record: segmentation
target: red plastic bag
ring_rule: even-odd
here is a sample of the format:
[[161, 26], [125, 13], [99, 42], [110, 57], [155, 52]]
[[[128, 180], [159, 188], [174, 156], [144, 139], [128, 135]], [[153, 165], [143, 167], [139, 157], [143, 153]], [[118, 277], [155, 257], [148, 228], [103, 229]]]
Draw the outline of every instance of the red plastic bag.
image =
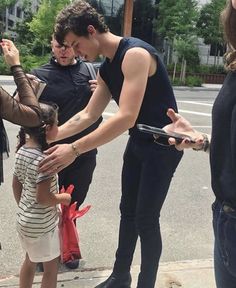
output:
[[[76, 219], [83, 216], [90, 209], [91, 205], [86, 206], [86, 207], [81, 210], [76, 210], [76, 206], [76, 202], [69, 206], [61, 205], [61, 210], [62, 210], [60, 230], [61, 240], [61, 262], [64, 263], [73, 260], [82, 258], [79, 246], [79, 238], [78, 231], [76, 228], [74, 221]], [[65, 192], [71, 194], [73, 191], [74, 187], [75, 186], [71, 185], [66, 189], [66, 192], [63, 187], [60, 192]]]

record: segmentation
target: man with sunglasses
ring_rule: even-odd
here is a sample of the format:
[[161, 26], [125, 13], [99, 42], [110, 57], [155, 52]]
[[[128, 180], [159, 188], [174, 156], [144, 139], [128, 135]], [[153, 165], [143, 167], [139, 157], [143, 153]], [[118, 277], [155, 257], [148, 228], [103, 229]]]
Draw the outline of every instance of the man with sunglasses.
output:
[[[96, 80], [92, 80], [91, 76], [85, 63], [76, 57], [72, 48], [68, 46], [59, 44], [53, 36], [51, 43], [52, 53], [53, 55], [50, 62], [32, 71], [31, 73], [41, 80], [47, 83], [46, 87], [43, 91], [40, 97], [40, 101], [50, 101], [56, 103], [59, 108], [58, 119], [60, 125], [64, 124], [67, 120], [80, 111], [85, 108], [93, 92], [96, 88]], [[58, 173], [60, 190], [63, 185], [66, 189], [70, 184], [74, 184], [74, 190], [72, 194], [72, 202], [77, 201], [77, 210], [84, 201], [88, 191], [96, 164], [96, 159], [97, 149], [95, 148], [85, 153], [70, 165]], [[71, 143], [86, 135], [97, 128], [103, 119], [100, 117], [95, 123], [82, 132], [62, 140], [56, 143]], [[79, 261], [76, 259], [65, 263], [67, 267], [72, 269], [78, 267]]]

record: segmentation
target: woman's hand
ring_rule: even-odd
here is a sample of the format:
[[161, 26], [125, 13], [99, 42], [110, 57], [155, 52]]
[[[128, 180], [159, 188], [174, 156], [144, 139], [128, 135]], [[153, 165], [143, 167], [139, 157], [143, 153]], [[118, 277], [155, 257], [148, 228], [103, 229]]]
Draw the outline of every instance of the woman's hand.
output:
[[20, 65], [20, 58], [18, 49], [16, 47], [12, 41], [7, 39], [2, 39], [2, 42], [0, 44], [2, 48], [4, 56], [6, 62], [9, 66]]
[[171, 119], [172, 123], [167, 125], [162, 129], [166, 131], [167, 132], [172, 132], [181, 133], [187, 135], [192, 138], [195, 142], [196, 143], [191, 143], [189, 139], [188, 138], [184, 139], [181, 143], [177, 143], [174, 138], [169, 138], [169, 141], [170, 145], [175, 145], [177, 150], [182, 150], [186, 148], [197, 148], [197, 149], [203, 145], [203, 142], [204, 138], [201, 132], [199, 132], [193, 129], [192, 125], [182, 116], [177, 113], [172, 109], [168, 109], [167, 114], [167, 116]]
[[45, 151], [44, 152], [44, 153], [49, 155], [48, 156], [44, 158], [41, 162], [39, 166], [39, 172], [47, 173], [48, 174], [52, 174], [57, 173], [66, 167], [73, 162], [76, 158], [76, 156], [71, 144], [59, 144], [61, 145], [56, 145], [52, 147]]

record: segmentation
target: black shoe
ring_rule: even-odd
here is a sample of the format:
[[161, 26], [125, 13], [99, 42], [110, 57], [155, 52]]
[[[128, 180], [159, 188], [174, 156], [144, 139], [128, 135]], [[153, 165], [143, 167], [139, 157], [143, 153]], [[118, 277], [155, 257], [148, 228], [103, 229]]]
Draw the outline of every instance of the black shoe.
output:
[[94, 288], [131, 288], [131, 281], [132, 281], [130, 273], [125, 275], [126, 276], [120, 276], [118, 277], [112, 273], [107, 280], [101, 283]]
[[70, 269], [77, 269], [79, 266], [79, 261], [81, 260], [77, 259], [73, 259], [75, 260], [71, 260], [67, 262], [65, 262], [65, 266]]

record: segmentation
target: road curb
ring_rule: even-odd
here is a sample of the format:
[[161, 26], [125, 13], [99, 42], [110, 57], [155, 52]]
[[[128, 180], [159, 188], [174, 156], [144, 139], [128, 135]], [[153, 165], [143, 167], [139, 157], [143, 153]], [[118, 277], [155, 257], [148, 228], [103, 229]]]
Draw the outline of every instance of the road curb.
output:
[[173, 90], [180, 91], [219, 91], [221, 88], [221, 86], [204, 87], [196, 87], [180, 86], [173, 86]]

